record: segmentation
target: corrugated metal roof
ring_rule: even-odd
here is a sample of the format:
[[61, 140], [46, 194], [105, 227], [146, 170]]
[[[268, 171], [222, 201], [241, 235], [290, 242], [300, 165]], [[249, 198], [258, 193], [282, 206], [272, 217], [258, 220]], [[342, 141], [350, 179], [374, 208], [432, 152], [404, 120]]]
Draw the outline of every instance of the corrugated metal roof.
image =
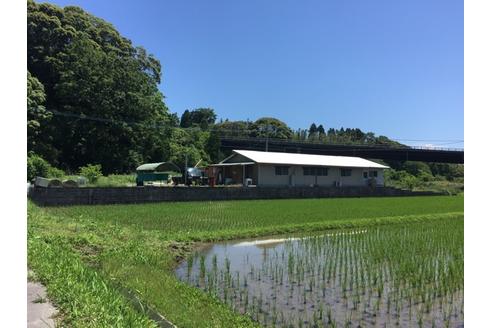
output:
[[[389, 167], [358, 157], [338, 156], [318, 155], [291, 153], [269, 152], [242, 150], [234, 150], [232, 151], [247, 158], [256, 163], [269, 164], [303, 165], [318, 166], [346, 167], [377, 168], [389, 168]], [[226, 162], [228, 158], [226, 158], [226, 159], [220, 163]]]

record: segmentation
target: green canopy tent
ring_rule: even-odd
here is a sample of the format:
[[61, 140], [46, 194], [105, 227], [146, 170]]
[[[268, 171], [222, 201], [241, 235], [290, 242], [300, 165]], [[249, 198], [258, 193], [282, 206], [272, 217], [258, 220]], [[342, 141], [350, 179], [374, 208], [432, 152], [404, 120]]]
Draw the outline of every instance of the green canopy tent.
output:
[[182, 177], [180, 170], [178, 166], [171, 162], [161, 162], [157, 163], [148, 163], [141, 165], [136, 169], [137, 175], [136, 182], [137, 186], [143, 186], [145, 181], [157, 181], [168, 182], [171, 177]]

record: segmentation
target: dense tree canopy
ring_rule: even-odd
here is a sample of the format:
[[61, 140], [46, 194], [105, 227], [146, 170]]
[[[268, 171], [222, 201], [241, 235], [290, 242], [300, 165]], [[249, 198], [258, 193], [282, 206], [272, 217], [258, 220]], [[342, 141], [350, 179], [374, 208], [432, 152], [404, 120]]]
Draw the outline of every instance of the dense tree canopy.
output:
[[52, 116], [50, 112], [47, 111], [45, 106], [46, 100], [46, 96], [43, 84], [28, 71], [27, 74], [27, 133], [28, 149], [32, 151], [38, 150], [41, 153], [47, 146], [47, 140], [43, 140], [40, 136], [41, 127], [48, 123]]
[[290, 139], [293, 137], [293, 133], [291, 129], [283, 122], [275, 118], [265, 117], [257, 120], [252, 124], [250, 136], [255, 137], [267, 137], [285, 139]]
[[205, 151], [206, 145], [208, 139], [209, 133], [204, 133], [198, 130], [174, 129], [170, 141], [170, 154], [168, 159], [180, 167], [184, 167], [187, 161], [188, 166], [193, 166], [201, 160], [201, 164], [206, 164], [210, 162], [209, 154]]
[[[161, 67], [159, 61], [140, 47], [133, 47], [130, 41], [119, 34], [112, 25], [75, 7], [62, 8], [49, 4], [39, 4], [28, 0], [28, 69], [44, 86], [46, 97], [46, 109], [54, 115], [48, 124], [40, 125], [37, 133], [31, 133], [32, 141], [28, 146], [53, 163], [72, 170], [88, 163], [100, 163], [104, 171], [118, 172], [127, 171], [143, 161], [162, 160], [168, 155], [170, 130], [165, 127], [169, 125], [170, 115], [157, 86], [161, 78]], [[33, 146], [42, 139], [50, 139], [50, 149], [40, 149]], [[86, 119], [92, 117], [99, 118], [95, 120]]]
[[218, 133], [220, 135], [226, 137], [249, 137], [251, 133], [252, 129], [252, 122], [246, 121], [232, 121], [226, 120], [216, 124], [214, 128]]
[[181, 117], [180, 127], [184, 128], [195, 127], [199, 127], [203, 130], [205, 130], [215, 123], [217, 117], [213, 109], [209, 108], [199, 108], [191, 111], [185, 110]]

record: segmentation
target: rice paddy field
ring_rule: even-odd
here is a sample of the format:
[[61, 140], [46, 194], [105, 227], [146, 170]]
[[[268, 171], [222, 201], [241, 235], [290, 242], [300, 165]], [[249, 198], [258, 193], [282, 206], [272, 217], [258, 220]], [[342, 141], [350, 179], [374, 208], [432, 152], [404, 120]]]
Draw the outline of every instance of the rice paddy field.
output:
[[169, 322], [179, 327], [459, 327], [464, 325], [463, 302], [463, 196], [434, 196], [429, 197], [274, 200], [140, 204], [41, 208], [28, 202], [28, 262], [37, 279], [46, 285], [50, 296], [61, 310], [61, 325], [79, 327], [127, 326], [140, 327], [169, 326]]
[[354, 230], [339, 230], [318, 236], [231, 243], [214, 245], [211, 250], [195, 254], [178, 268], [177, 275], [183, 281], [221, 299], [237, 311], [249, 316], [266, 326], [291, 327], [305, 326], [328, 327], [332, 326], [379, 327], [405, 326], [410, 327], [459, 327], [464, 325], [463, 270], [463, 219], [453, 219], [442, 222], [433, 221], [420, 224], [410, 223]]

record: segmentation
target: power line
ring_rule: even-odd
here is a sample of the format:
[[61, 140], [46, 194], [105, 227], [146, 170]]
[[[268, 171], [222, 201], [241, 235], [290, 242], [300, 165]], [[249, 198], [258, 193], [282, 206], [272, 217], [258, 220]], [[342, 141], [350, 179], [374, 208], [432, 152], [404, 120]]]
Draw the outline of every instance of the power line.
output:
[[420, 142], [456, 142], [456, 143], [460, 142], [464, 142], [464, 140], [456, 139], [447, 140], [441, 139], [397, 139], [390, 139], [392, 140], [399, 141], [403, 141]]
[[160, 124], [161, 123], [153, 123], [149, 124], [148, 122], [144, 123], [140, 122], [135, 122], [119, 120], [109, 119], [81, 114], [76, 114], [68, 112], [60, 112], [55, 110], [51, 110], [52, 113], [57, 116], [62, 116], [75, 118], [85, 120], [98, 121], [98, 122], [118, 124], [135, 125], [146, 125], [149, 127], [155, 128], [164, 127], [169, 127], [168, 125], [164, 125], [164, 123]]
[[[78, 119], [95, 121], [99, 122], [116, 124], [129, 125], [145, 125], [146, 127], [153, 128], [161, 129], [163, 128], [174, 129], [195, 130], [193, 131], [202, 130], [198, 127], [189, 127], [185, 128], [181, 127], [175, 127], [169, 126], [168, 122], [151, 123], [147, 122], [141, 122], [109, 119], [100, 117], [82, 114], [78, 114], [67, 112], [62, 112], [55, 110], [50, 110], [50, 112], [57, 116], [61, 116], [74, 118]], [[410, 139], [392, 138], [384, 136], [393, 141], [420, 142], [444, 142], [440, 145], [463, 143], [465, 140], [451, 139]], [[221, 128], [219, 131], [240, 133], [241, 132], [251, 132], [251, 130], [246, 128], [237, 128], [227, 129]], [[277, 139], [274, 137], [269, 137], [272, 139]], [[302, 140], [292, 140], [295, 141], [304, 141]], [[314, 142], [310, 140], [306, 141]], [[303, 130], [306, 131], [307, 129]]]
[[[359, 150], [360, 151], [377, 151], [390, 149], [403, 151], [408, 150], [437, 150], [460, 151], [464, 150], [461, 148], [451, 148], [424, 146], [395, 145], [387, 144], [351, 143], [331, 142], [315, 140], [283, 139], [275, 139], [269, 138], [270, 145], [276, 142], [276, 146], [293, 147], [297, 147], [296, 144], [309, 145], [309, 150], [322, 150], [325, 148], [312, 148], [317, 145], [324, 146], [350, 146], [350, 149], [337, 149], [337, 151], [343, 151], [350, 152]], [[267, 141], [267, 138], [238, 137], [233, 137], [229, 140], [244, 141], [262, 143]], [[235, 148], [232, 146], [228, 146], [228, 148]]]
[[456, 141], [441, 143], [433, 144], [430, 146], [435, 145], [445, 145], [458, 144], [462, 144], [465, 142], [462, 140], [460, 141]]

